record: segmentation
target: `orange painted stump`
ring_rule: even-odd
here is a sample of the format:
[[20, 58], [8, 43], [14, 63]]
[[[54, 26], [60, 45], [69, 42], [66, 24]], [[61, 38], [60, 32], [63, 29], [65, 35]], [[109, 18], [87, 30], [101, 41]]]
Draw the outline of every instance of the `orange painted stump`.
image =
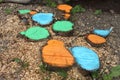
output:
[[64, 13], [64, 19], [69, 19], [70, 18], [70, 14], [66, 13], [65, 15]]
[[65, 4], [61, 4], [57, 6], [58, 9], [62, 11], [65, 11], [66, 13], [70, 13], [70, 12], [72, 8], [72, 6]]
[[33, 15], [37, 13], [36, 11], [30, 11], [29, 14]]
[[90, 34], [87, 36], [87, 40], [92, 44], [98, 45], [102, 44], [106, 42], [106, 39], [100, 36], [94, 34]]
[[70, 52], [64, 47], [64, 43], [62, 41], [56, 40], [49, 40], [47, 45], [43, 47], [42, 51], [42, 55], [43, 61], [44, 62], [54, 67], [63, 67], [61, 68], [72, 66], [74, 63], [74, 59]]

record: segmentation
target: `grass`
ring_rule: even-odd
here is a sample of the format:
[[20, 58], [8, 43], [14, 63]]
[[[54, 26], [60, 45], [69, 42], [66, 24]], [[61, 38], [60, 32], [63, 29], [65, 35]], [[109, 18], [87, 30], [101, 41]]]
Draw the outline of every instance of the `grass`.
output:
[[39, 65], [40, 70], [43, 72], [47, 71], [46, 70], [47, 65], [46, 65], [42, 63], [42, 64]]
[[22, 62], [22, 60], [18, 58], [14, 58], [13, 61], [18, 63]]
[[45, 78], [47, 79], [43, 79], [46, 80], [51, 80], [49, 78]]
[[64, 77], [62, 78], [66, 78], [68, 76], [67, 71], [63, 70], [64, 69], [59, 69], [57, 73], [59, 74], [57, 75]]
[[120, 75], [120, 65], [117, 66], [112, 68], [111, 69], [109, 74], [103, 76], [103, 80], [111, 80], [115, 77], [119, 77]]
[[0, 4], [2, 1], [4, 0], [0, 0]]
[[15, 59], [11, 60], [19, 64], [20, 64], [21, 68], [24, 69], [28, 67], [29, 65], [29, 63], [25, 61], [22, 61], [22, 60], [18, 58], [13, 58]]
[[[113, 78], [118, 77], [120, 76], [120, 65], [117, 66], [112, 68], [111, 69], [109, 74], [103, 74], [103, 79], [101, 80], [113, 80]], [[93, 80], [97, 80], [100, 76], [99, 71], [96, 71], [92, 73], [92, 76]]]
[[53, 1], [49, 0], [45, 0], [47, 5], [47, 6], [52, 7], [56, 7], [58, 5]]
[[11, 14], [13, 10], [14, 9], [7, 8], [4, 10], [6, 14]]
[[93, 80], [97, 80], [99, 77], [99, 71], [94, 71], [96, 72], [92, 72], [92, 75], [91, 73]]
[[21, 66], [22, 68], [26, 68], [29, 67], [29, 63], [27, 62], [23, 62]]
[[[55, 69], [55, 72], [60, 76], [64, 78], [66, 78], [68, 74], [66, 73], [68, 72], [63, 69]], [[49, 72], [51, 71], [47, 71], [47, 67], [47, 65], [46, 65], [42, 63], [42, 64], [39, 65], [40, 70], [44, 73], [47, 72], [45, 71]], [[49, 78], [44, 79], [47, 80], [49, 80]]]
[[100, 10], [95, 10], [94, 14], [97, 15], [101, 15], [102, 14], [102, 10], [98, 9]]
[[17, 7], [16, 5], [15, 7], [9, 8], [5, 8], [4, 11], [6, 14], [9, 14], [13, 13], [13, 9], [14, 11]]
[[69, 2], [71, 0], [65, 0], [65, 2]]
[[85, 12], [87, 10], [80, 5], [76, 5], [75, 8], [74, 6], [71, 12], [73, 14], [81, 12]]

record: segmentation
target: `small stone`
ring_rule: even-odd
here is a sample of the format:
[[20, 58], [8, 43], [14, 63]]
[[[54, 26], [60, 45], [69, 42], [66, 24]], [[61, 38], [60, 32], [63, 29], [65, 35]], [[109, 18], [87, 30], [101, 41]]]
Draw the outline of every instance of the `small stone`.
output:
[[105, 63], [110, 64], [111, 61], [108, 61]]
[[114, 10], [110, 10], [110, 11], [113, 15], [115, 13]]
[[109, 73], [109, 70], [107, 69], [103, 72], [108, 73]]
[[27, 19], [28, 18], [25, 18], [21, 19], [21, 24], [24, 25], [28, 25], [29, 23]]

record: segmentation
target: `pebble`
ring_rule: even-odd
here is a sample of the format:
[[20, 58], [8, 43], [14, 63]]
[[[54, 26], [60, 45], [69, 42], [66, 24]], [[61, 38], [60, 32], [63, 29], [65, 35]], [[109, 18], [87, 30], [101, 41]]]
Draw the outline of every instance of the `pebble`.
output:
[[109, 70], [107, 69], [103, 72], [108, 73], [109, 73]]
[[115, 13], [114, 10], [110, 10], [110, 11], [113, 15]]
[[109, 64], [112, 62], [110, 61], [105, 62], [108, 64]]

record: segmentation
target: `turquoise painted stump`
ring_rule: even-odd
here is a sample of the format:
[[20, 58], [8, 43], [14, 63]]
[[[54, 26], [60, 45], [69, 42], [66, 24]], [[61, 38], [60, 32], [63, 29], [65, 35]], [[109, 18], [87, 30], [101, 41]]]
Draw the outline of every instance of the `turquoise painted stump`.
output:
[[88, 71], [94, 71], [98, 69], [99, 69], [100, 65], [100, 63], [98, 55], [92, 50], [86, 47], [78, 46], [70, 48], [70, 50], [72, 54], [75, 59], [76, 63], [83, 69], [87, 70]]
[[49, 25], [53, 20], [53, 15], [54, 17], [53, 13], [38, 13], [32, 16], [32, 20], [40, 24], [41, 25]]

